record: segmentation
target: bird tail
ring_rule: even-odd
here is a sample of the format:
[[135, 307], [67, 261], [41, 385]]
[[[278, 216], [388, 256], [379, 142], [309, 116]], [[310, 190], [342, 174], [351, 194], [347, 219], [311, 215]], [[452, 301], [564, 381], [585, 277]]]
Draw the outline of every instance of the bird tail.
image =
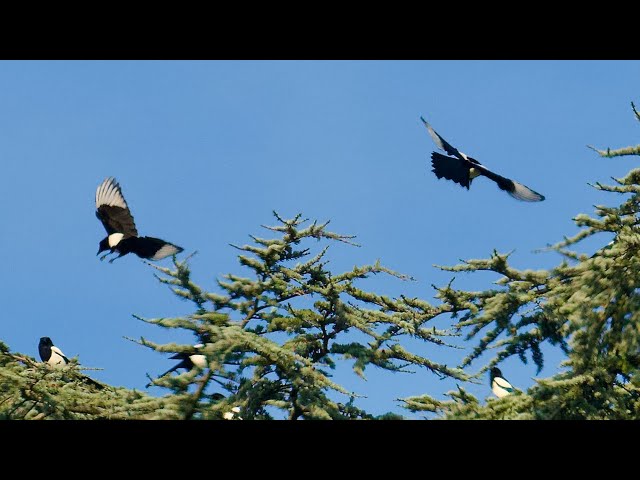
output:
[[470, 167], [468, 163], [455, 157], [450, 157], [433, 151], [431, 155], [432, 163], [432, 170], [439, 179], [444, 178], [455, 182], [468, 189], [470, 186]]
[[[167, 371], [157, 377], [156, 376], [156, 380], [165, 376], [172, 372], [177, 370], [177, 369], [182, 367], [182, 363], [179, 363]], [[151, 382], [147, 384], [146, 387], [147, 388], [152, 385], [152, 382]]]
[[97, 389], [100, 390], [104, 389], [105, 387], [104, 385], [89, 377], [85, 375], [82, 375], [83, 381], [83, 382], [93, 386]]

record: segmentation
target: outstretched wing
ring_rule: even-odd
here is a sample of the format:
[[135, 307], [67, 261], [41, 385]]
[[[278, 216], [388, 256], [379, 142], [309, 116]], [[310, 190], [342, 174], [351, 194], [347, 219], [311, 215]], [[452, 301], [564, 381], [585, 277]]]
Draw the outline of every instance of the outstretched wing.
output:
[[146, 237], [140, 237], [131, 242], [131, 251], [140, 257], [152, 260], [160, 260], [169, 256], [177, 254], [183, 251], [183, 248], [173, 244], [157, 238], [145, 236]]
[[96, 193], [96, 216], [102, 223], [108, 234], [119, 233], [124, 234], [123, 238], [132, 237], [137, 237], [138, 233], [131, 213], [122, 193], [119, 185], [113, 177], [108, 177], [98, 187]]
[[432, 162], [432, 170], [439, 179], [444, 178], [455, 182], [468, 189], [470, 185], [470, 169], [469, 162], [460, 159], [456, 157], [450, 157], [434, 152], [431, 154]]
[[434, 142], [437, 146], [448, 154], [456, 157], [463, 161], [468, 159], [467, 155], [461, 152], [457, 149], [444, 140], [432, 127], [423, 117], [420, 117], [422, 121], [425, 125], [428, 131]]
[[535, 202], [546, 200], [544, 196], [524, 185], [520, 183], [494, 173], [487, 169], [483, 165], [478, 165], [474, 167], [483, 175], [496, 182], [499, 188], [505, 191], [514, 198], [522, 201]]

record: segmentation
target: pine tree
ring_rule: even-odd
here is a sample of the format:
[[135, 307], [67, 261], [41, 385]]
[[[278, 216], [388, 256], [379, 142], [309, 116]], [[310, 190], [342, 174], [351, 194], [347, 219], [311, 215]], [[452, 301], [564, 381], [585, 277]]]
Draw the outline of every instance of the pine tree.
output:
[[[457, 290], [449, 285], [438, 290], [438, 297], [450, 307], [457, 321], [455, 326], [470, 341], [478, 339], [474, 349], [464, 358], [461, 367], [468, 367], [492, 346], [498, 353], [477, 373], [478, 377], [506, 358], [516, 355], [526, 364], [528, 355], [540, 370], [544, 364], [540, 346], [545, 342], [560, 346], [567, 355], [560, 372], [550, 378], [540, 380], [526, 392], [515, 393], [499, 399], [491, 399], [484, 405], [462, 388], [448, 393], [451, 400], [440, 401], [428, 395], [405, 399], [407, 408], [414, 411], [438, 412], [445, 419], [640, 419], [640, 381], [638, 375], [640, 364], [640, 230], [637, 217], [640, 206], [640, 169], [635, 169], [612, 185], [594, 184], [593, 188], [614, 194], [631, 195], [617, 207], [596, 206], [595, 217], [582, 213], [573, 219], [581, 229], [579, 233], [549, 247], [563, 255], [563, 261], [552, 270], [518, 270], [509, 265], [508, 254], [493, 253], [489, 259], [473, 260], [443, 269], [454, 272], [492, 271], [499, 275], [498, 288], [477, 292]], [[603, 232], [614, 235], [614, 240], [590, 256], [570, 249], [581, 241]], [[612, 150], [595, 150], [605, 157], [640, 154], [640, 146]], [[632, 103], [633, 113], [639, 121], [640, 116]]]

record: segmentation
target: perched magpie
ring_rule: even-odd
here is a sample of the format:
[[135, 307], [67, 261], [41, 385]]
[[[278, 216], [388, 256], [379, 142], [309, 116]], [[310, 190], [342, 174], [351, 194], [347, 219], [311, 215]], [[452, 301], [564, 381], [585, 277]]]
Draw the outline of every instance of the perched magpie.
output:
[[101, 221], [107, 232], [107, 237], [100, 241], [98, 255], [104, 251], [110, 251], [99, 259], [102, 260], [111, 253], [116, 253], [120, 254], [108, 261], [111, 262], [129, 253], [134, 253], [143, 259], [158, 260], [182, 252], [183, 248], [154, 237], [139, 237], [132, 215], [122, 193], [120, 186], [113, 177], [108, 177], [98, 187], [96, 193], [96, 216]]
[[499, 398], [509, 395], [515, 391], [511, 384], [503, 377], [500, 369], [496, 367], [493, 367], [490, 372], [490, 382], [493, 393]]
[[[184, 353], [177, 353], [169, 358], [180, 360], [180, 362], [157, 378], [163, 377], [176, 370], [182, 368], [188, 370], [195, 368], [204, 369], [207, 365], [206, 356], [197, 353], [199, 349], [203, 348], [204, 344], [195, 344], [193, 348], [192, 352]], [[151, 382], [146, 385], [147, 388], [153, 384]]]
[[44, 362], [56, 366], [61, 365], [63, 366], [69, 363], [69, 359], [64, 355], [60, 349], [53, 344], [52, 340], [48, 337], [41, 337], [38, 344], [39, 355], [43, 363]]
[[543, 201], [545, 197], [522, 184], [494, 173], [474, 159], [461, 152], [443, 139], [424, 118], [420, 117], [437, 147], [446, 152], [449, 156], [435, 152], [431, 154], [433, 170], [438, 179], [443, 178], [453, 181], [468, 189], [475, 177], [482, 175], [494, 181], [500, 189], [504, 190], [513, 197], [519, 200], [531, 202]]
[[[42, 361], [56, 367], [68, 365], [69, 359], [65, 356], [59, 348], [55, 346], [49, 337], [41, 337], [38, 345], [39, 355]], [[85, 375], [80, 374], [83, 382], [93, 385], [99, 389], [103, 389], [105, 386]]]

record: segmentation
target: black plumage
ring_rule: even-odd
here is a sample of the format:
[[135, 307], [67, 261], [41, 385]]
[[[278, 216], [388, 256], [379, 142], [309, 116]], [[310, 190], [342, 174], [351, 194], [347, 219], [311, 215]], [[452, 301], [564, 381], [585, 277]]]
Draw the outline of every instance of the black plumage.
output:
[[444, 151], [449, 155], [443, 155], [435, 151], [431, 155], [433, 171], [438, 178], [444, 178], [455, 182], [465, 188], [469, 189], [473, 179], [478, 176], [484, 176], [494, 181], [499, 188], [518, 200], [532, 202], [543, 201], [546, 197], [520, 183], [492, 172], [474, 158], [468, 156], [451, 145], [438, 134], [424, 118], [420, 117], [437, 147]]
[[[179, 369], [192, 370], [190, 369], [197, 368], [201, 369], [205, 368], [207, 363], [206, 356], [198, 352], [205, 346], [202, 344], [196, 344], [191, 351], [187, 352], [177, 353], [171, 356], [170, 359], [180, 360], [181, 361], [170, 369], [159, 376], [157, 378], [163, 377]], [[148, 388], [153, 383], [149, 382], [146, 386]]]
[[515, 390], [511, 384], [503, 377], [501, 370], [497, 367], [493, 367], [490, 371], [490, 384], [492, 391], [498, 398], [502, 398], [515, 392]]
[[113, 177], [107, 177], [99, 186], [96, 191], [96, 215], [103, 225], [108, 235], [100, 241], [98, 254], [104, 251], [109, 251], [100, 259], [102, 260], [111, 253], [118, 253], [117, 257], [112, 258], [110, 262], [129, 253], [133, 253], [142, 258], [153, 260], [159, 260], [183, 251], [182, 248], [158, 238], [146, 236], [142, 237], [138, 236], [138, 232], [132, 215], [118, 183]]
[[[62, 352], [59, 348], [54, 345], [50, 337], [41, 337], [39, 341], [38, 348], [39, 354], [41, 361], [48, 364], [56, 367], [60, 366], [64, 366], [68, 364], [69, 360]], [[103, 389], [104, 385], [83, 374], [79, 374], [82, 381], [99, 389]]]
[[39, 341], [38, 348], [40, 358], [42, 362], [48, 363], [51, 365], [65, 365], [69, 363], [69, 359], [65, 356], [59, 348], [55, 347], [52, 341], [49, 337], [41, 337]]

